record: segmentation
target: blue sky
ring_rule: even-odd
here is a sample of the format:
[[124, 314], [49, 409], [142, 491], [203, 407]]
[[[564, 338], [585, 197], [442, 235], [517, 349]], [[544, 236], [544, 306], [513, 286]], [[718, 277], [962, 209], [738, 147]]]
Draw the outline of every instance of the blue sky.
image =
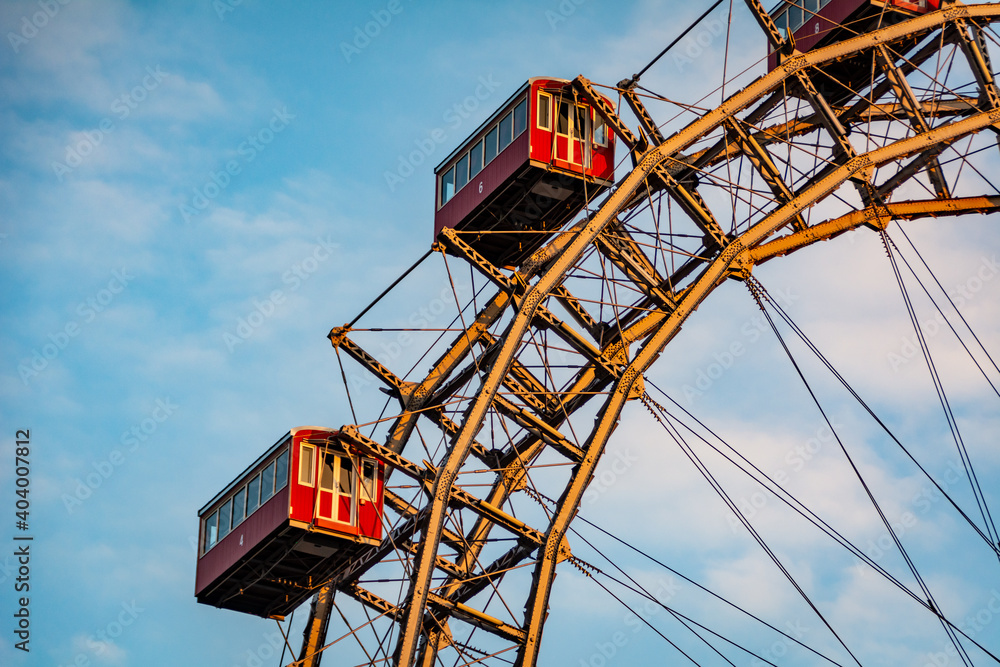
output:
[[[14, 433], [31, 431], [32, 639], [30, 657], [12, 647], [13, 584], [9, 561], [0, 556], [0, 663], [7, 665], [251, 665], [277, 629], [273, 622], [201, 606], [193, 600], [197, 510], [289, 427], [305, 424], [337, 426], [351, 421], [327, 331], [352, 317], [432, 243], [433, 167], [529, 76], [585, 77], [610, 85], [638, 70], [704, 8], [693, 3], [572, 1], [458, 3], [401, 0], [343, 3], [54, 1], [0, 3], [0, 275], [3, 279], [0, 390], [4, 555], [12, 542]], [[789, 485], [875, 547], [882, 534], [771, 335], [760, 331], [752, 301], [734, 284], [705, 304], [667, 351], [651, 378], [765, 466], [790, 473]], [[585, 499], [582, 514], [758, 610], [777, 625], [797, 627], [822, 647], [830, 640], [724, 511], [649, 415], [631, 404], [608, 453], [628, 463]], [[906, 354], [907, 323], [877, 238], [859, 233], [765, 266], [758, 273], [839, 366], [944, 477], [951, 458], [925, 370]], [[915, 516], [908, 531], [932, 582], [958, 619], [1000, 603], [1000, 569], [938, 503], [917, 503], [923, 484], [860, 413], [827, 383], [834, 418], [860, 444], [862, 464], [886, 491], [892, 517]], [[883, 622], [870, 608], [896, 609], [900, 597], [838, 554], [832, 557], [819, 536], [791, 526], [770, 500], [753, 511], [829, 611], [874, 661], [922, 665], [942, 646], [943, 634], [902, 631], [879, 639], [863, 632]], [[652, 662], [667, 646], [574, 569], [558, 579], [543, 654], [547, 664], [587, 664], [620, 630], [627, 639], [608, 663]], [[999, 239], [991, 217], [913, 223], [913, 236], [946, 285], [965, 285], [994, 260]], [[997, 508], [1000, 470], [998, 411], [974, 373], [940, 333], [939, 344], [981, 482]], [[643, 81], [673, 97], [695, 102], [720, 83], [724, 43], [712, 36], [706, 48], [687, 43], [689, 58], [666, 57]], [[1000, 280], [980, 279], [964, 311], [991, 351], [1000, 348]], [[763, 39], [740, 3], [735, 8], [731, 68], [762, 73]], [[440, 282], [418, 278], [404, 285], [379, 315], [390, 319], [436, 297]], [[735, 341], [747, 349], [699, 394], [684, 394]], [[622, 552], [617, 556], [654, 589], [670, 578], [648, 562]], [[745, 631], [742, 637], [781, 658], [778, 639]], [[754, 505], [756, 488], [731, 477], [735, 495]], [[694, 596], [687, 607], [726, 620], [725, 613]], [[896, 621], [919, 613], [900, 605]], [[426, 142], [440, 128], [444, 142]]]

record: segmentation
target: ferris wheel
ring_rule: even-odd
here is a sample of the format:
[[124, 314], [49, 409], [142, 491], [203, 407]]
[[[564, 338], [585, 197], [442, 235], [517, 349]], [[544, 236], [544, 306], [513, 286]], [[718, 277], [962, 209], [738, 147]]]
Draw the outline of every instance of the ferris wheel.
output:
[[[848, 393], [967, 538], [998, 568], [1000, 548], [990, 493], [979, 476], [914, 304], [926, 294], [999, 401], [1000, 368], [904, 231], [904, 221], [995, 213], [1000, 207], [997, 173], [1000, 97], [990, 59], [1000, 4], [787, 0], [768, 13], [758, 0], [746, 0], [767, 38], [767, 71], [712, 107], [681, 103], [640, 83], [647, 69], [614, 85], [537, 76], [524, 84], [436, 168], [434, 247], [349, 323], [332, 330], [350, 424], [294, 428], [203, 509], [198, 591], [200, 602], [281, 619], [312, 597], [303, 642], [284, 662], [311, 666], [347, 647], [367, 665], [546, 665], [542, 629], [561, 620], [551, 609], [558, 572], [575, 572], [631, 611], [642, 601], [669, 615], [684, 638], [662, 631], [636, 611], [635, 618], [662, 638], [664, 660], [678, 664], [875, 664], [868, 645], [844, 634], [794, 566], [775, 550], [708, 458], [721, 457], [914, 610], [921, 623], [938, 633], [949, 664], [994, 664], [1000, 645], [963, 624], [940, 584], [925, 577], [883, 493], [815, 389], [814, 366]], [[613, 543], [668, 569], [670, 565], [630, 543], [633, 537], [589, 521], [580, 508], [603, 468], [624, 412], [646, 414], [671, 446], [677, 446], [810, 612], [825, 638], [815, 645], [732, 602], [722, 602], [809, 658], [806, 663], [782, 661], [684, 612], [602, 554]], [[868, 509], [903, 566], [901, 575], [795, 494], [648, 377], [650, 371], [695, 311], [720, 287], [742, 284], [760, 313], [761, 331], [774, 336]], [[941, 483], [916, 448], [881, 418], [877, 402], [861, 394], [753, 271], [758, 265], [828, 240], [841, 244], [857, 229], [879, 240], [894, 282], [880, 287], [900, 293], [913, 326], [916, 363], [926, 363], [959, 463], [956, 483]], [[379, 308], [394, 292], [416, 302], [412, 311]], [[267, 515], [277, 528], [249, 530]], [[721, 601], [715, 592], [671, 570]]]

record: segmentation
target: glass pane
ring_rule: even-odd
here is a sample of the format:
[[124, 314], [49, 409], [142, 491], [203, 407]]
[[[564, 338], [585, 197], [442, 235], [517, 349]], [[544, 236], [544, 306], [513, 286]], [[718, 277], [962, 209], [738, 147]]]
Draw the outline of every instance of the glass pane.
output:
[[300, 452], [299, 483], [311, 486], [314, 484], [314, 477], [315, 463], [314, 459], [315, 449], [310, 446], [302, 445]]
[[450, 198], [454, 196], [455, 190], [455, 185], [454, 181], [455, 173], [455, 168], [453, 167], [446, 172], [442, 178], [441, 191], [441, 205], [445, 204]]
[[803, 23], [803, 14], [801, 6], [797, 5], [792, 5], [789, 10], [789, 15], [790, 29], [793, 33], [801, 27]]
[[246, 509], [246, 489], [244, 486], [235, 494], [233, 502], [233, 511], [232, 524], [234, 528], [242, 522], [245, 517]]
[[820, 5], [820, 0], [806, 0], [806, 8], [808, 11], [805, 15], [805, 20], [808, 21], [813, 17], [815, 12], [818, 12]]
[[227, 500], [219, 510], [219, 538], [220, 540], [228, 534], [231, 526], [232, 504], [232, 500]]
[[469, 157], [467, 153], [459, 160], [456, 166], [456, 192], [462, 188], [468, 181], [468, 169]]
[[321, 470], [320, 479], [320, 489], [328, 491], [332, 491], [334, 488], [334, 467], [337, 456], [328, 453], [325, 457]]
[[479, 141], [470, 151], [470, 178], [471, 178], [478, 174], [483, 169], [483, 142]]
[[260, 494], [259, 496], [260, 484], [260, 476], [256, 475], [248, 484], [247, 489], [247, 517], [259, 506]]
[[352, 491], [353, 465], [353, 461], [348, 457], [340, 457], [340, 473], [338, 481], [338, 493], [345, 495], [351, 495]]
[[521, 134], [526, 129], [527, 100], [525, 99], [520, 102], [514, 109], [513, 126], [513, 134], [515, 138]]
[[205, 532], [205, 551], [208, 551], [216, 543], [218, 538], [217, 526], [218, 518], [218, 512], [214, 512], [209, 518], [206, 523]]
[[497, 141], [499, 131], [497, 127], [494, 127], [486, 136], [484, 142], [484, 164], [487, 164], [493, 160], [497, 154]]
[[537, 125], [540, 129], [551, 130], [551, 111], [550, 107], [551, 101], [551, 97], [544, 94], [540, 94], [538, 99], [537, 120]]
[[280, 454], [276, 461], [275, 476], [275, 491], [278, 491], [286, 486], [288, 477], [288, 451], [286, 450]]
[[595, 143], [601, 146], [608, 146], [607, 126], [603, 118], [598, 115], [595, 119], [594, 138]]
[[267, 501], [274, 493], [274, 471], [275, 465], [272, 461], [262, 472], [261, 489], [260, 493], [261, 497], [261, 504]]
[[782, 12], [775, 21], [777, 27], [786, 39], [788, 36], [788, 12]]
[[558, 134], [569, 135], [569, 103], [565, 101], [560, 101], [558, 104], [558, 111], [556, 125], [556, 130]]
[[369, 459], [365, 459], [362, 463], [362, 470], [363, 496], [364, 500], [375, 501], [375, 486], [377, 466], [375, 462]]
[[574, 121], [574, 138], [583, 138], [585, 139], [589, 137], [590, 121], [589, 108], [581, 106], [575, 106], [576, 111]]
[[499, 151], [503, 151], [512, 141], [512, 114], [509, 113], [502, 118], [499, 124]]

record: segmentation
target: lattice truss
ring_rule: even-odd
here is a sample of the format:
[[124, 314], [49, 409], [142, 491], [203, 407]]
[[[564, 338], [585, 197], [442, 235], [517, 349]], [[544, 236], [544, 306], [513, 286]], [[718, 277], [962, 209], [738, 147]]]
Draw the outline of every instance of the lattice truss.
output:
[[[751, 82], [713, 109], [680, 105], [628, 81], [603, 92], [620, 104], [599, 110], [630, 151], [617, 184], [518, 267], [494, 267], [477, 253], [468, 234], [446, 229], [438, 239], [433, 258], [394, 289], [415, 303], [413, 311], [369, 313], [351, 327], [336, 327], [329, 335], [340, 359], [352, 409], [385, 403], [380, 414], [356, 414], [343, 432], [359, 450], [390, 463], [383, 544], [335, 567], [333, 589], [362, 603], [372, 622], [356, 631], [370, 661], [402, 664], [535, 664], [557, 564], [585, 568], [566, 533], [625, 403], [645, 398], [643, 375], [696, 306], [724, 281], [746, 279], [754, 265], [864, 225], [880, 230], [893, 220], [992, 212], [1000, 205], [1000, 193], [991, 181], [996, 172], [1000, 101], [989, 55], [998, 45], [991, 25], [1000, 15], [1000, 5], [953, 6], [804, 54], [790, 52], [776, 70]], [[757, 5], [759, 19], [781, 53], [788, 47]], [[571, 85], [594, 101], [594, 84], [579, 76]]]

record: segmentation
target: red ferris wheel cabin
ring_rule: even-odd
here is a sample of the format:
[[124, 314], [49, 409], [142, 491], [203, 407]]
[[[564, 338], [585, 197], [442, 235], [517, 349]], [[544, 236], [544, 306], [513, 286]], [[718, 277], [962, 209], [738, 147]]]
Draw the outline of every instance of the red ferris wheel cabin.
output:
[[283, 617], [308, 598], [331, 573], [340, 556], [348, 556], [367, 545], [378, 544], [382, 538], [384, 463], [362, 456], [341, 442], [338, 430], [308, 426], [292, 429], [199, 511], [200, 527], [195, 596], [198, 602], [265, 617]]
[[[847, 39], [882, 26], [891, 25], [919, 14], [924, 14], [939, 9], [940, 0], [783, 0], [768, 13], [785, 36], [791, 33], [797, 50], [804, 53], [811, 49]], [[830, 72], [847, 86], [856, 90], [870, 75], [870, 66], [859, 68], [857, 63], [845, 62], [834, 65], [836, 71]], [[778, 54], [769, 46], [768, 71], [775, 69], [778, 64]], [[833, 97], [842, 96], [838, 91]]]
[[499, 266], [514, 266], [543, 244], [549, 235], [577, 214], [587, 201], [613, 184], [615, 137], [584, 95], [575, 93], [568, 80], [538, 77], [529, 80], [435, 169], [436, 181], [435, 237], [444, 227], [467, 233], [462, 237], [487, 259]]

